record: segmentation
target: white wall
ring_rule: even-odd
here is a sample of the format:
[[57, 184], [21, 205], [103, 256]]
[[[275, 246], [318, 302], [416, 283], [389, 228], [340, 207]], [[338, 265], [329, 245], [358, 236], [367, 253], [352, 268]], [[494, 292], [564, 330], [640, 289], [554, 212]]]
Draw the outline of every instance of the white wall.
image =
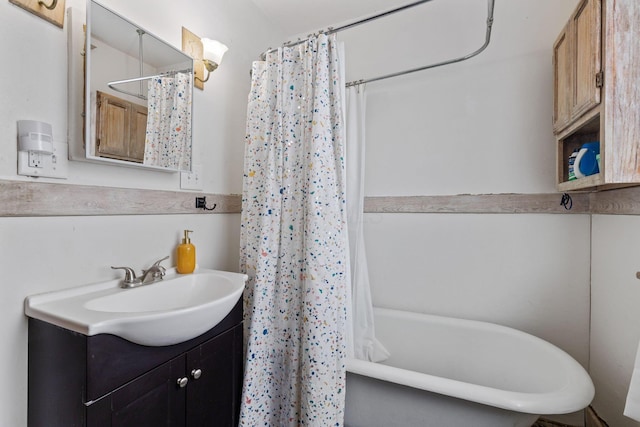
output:
[[[129, 265], [139, 270], [154, 260], [172, 253], [184, 228], [192, 229], [199, 264], [205, 267], [236, 271], [238, 267], [239, 215], [160, 215], [151, 216], [0, 218], [0, 256], [3, 276], [0, 303], [0, 335], [4, 339], [0, 348], [0, 374], [8, 386], [0, 388], [0, 426], [24, 427], [27, 421], [27, 323], [22, 311], [24, 297], [31, 294], [115, 278], [120, 274], [109, 269], [111, 265]], [[177, 2], [166, 0], [103, 0], [103, 4], [139, 23], [144, 28], [180, 48], [182, 25], [199, 35], [221, 40], [230, 47], [223, 63], [207, 83], [204, 91], [194, 90], [194, 151], [204, 166], [204, 191], [212, 193], [241, 193], [245, 113], [251, 63], [265, 48], [282, 40], [284, 36], [270, 26], [251, 2], [196, 0]], [[16, 121], [23, 119], [41, 120], [52, 124], [55, 140], [67, 141], [67, 113], [66, 32], [5, 1], [0, 3], [0, 40], [3, 68], [0, 84], [0, 179], [34, 181], [16, 174]], [[179, 190], [179, 175], [70, 161], [68, 183], [106, 186], [174, 190]], [[67, 6], [85, 8], [82, 0], [67, 0]]]
[[[552, 106], [552, 44], [575, 6], [575, 0], [497, 1], [491, 45], [480, 56], [464, 62], [368, 85], [366, 195], [374, 196], [463, 194], [472, 193], [532, 193], [555, 192], [555, 144], [551, 126]], [[482, 318], [534, 330], [568, 350], [583, 363], [588, 361], [589, 269], [589, 216], [551, 215], [369, 214], [367, 221], [367, 239], [376, 303], [383, 305], [404, 306], [421, 311], [438, 311], [466, 317]], [[433, 45], [441, 49], [447, 38], [424, 33], [420, 49], [429, 49]], [[448, 22], [460, 11], [455, 0], [449, 8], [441, 7], [437, 21]], [[471, 25], [449, 29], [463, 38]], [[393, 48], [390, 40], [376, 47], [383, 51]], [[482, 27], [486, 13], [484, 7], [477, 13]], [[481, 46], [485, 33], [481, 31], [473, 44]], [[395, 31], [402, 34], [405, 27], [400, 21]], [[347, 58], [351, 71], [362, 64], [351, 65]], [[362, 35], [354, 44], [367, 38]]]
[[374, 305], [458, 317], [489, 321], [514, 327], [544, 338], [566, 350], [586, 367], [588, 362], [589, 284], [589, 219], [588, 215], [566, 216], [531, 214], [510, 215], [448, 214], [367, 214], [365, 229], [373, 293]]
[[595, 215], [593, 219], [592, 232], [592, 306], [591, 329], [591, 368], [590, 372], [596, 386], [595, 409], [612, 427], [638, 427], [640, 423], [622, 415], [640, 337], [640, 282], [636, 277], [636, 272], [640, 270], [640, 216], [627, 216]]
[[[496, 0], [491, 44], [483, 53], [468, 61], [368, 84], [367, 172], [366, 191], [368, 195], [420, 195], [482, 193], [542, 193], [555, 191], [555, 145], [552, 129], [552, 45], [576, 4], [577, 0]], [[347, 76], [349, 81], [406, 69], [464, 55], [481, 47], [485, 36], [486, 1], [448, 0], [419, 6], [406, 22], [398, 18], [387, 27], [368, 25], [358, 27], [345, 33], [347, 45]], [[472, 6], [471, 12], [460, 17], [462, 11]]]

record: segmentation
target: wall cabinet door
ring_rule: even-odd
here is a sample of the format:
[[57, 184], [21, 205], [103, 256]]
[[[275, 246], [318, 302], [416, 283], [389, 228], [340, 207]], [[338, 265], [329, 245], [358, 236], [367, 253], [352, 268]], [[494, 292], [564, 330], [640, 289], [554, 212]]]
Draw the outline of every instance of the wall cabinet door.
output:
[[141, 106], [133, 103], [131, 114], [132, 119], [131, 122], [131, 128], [129, 150], [128, 154], [131, 159], [136, 159], [136, 161], [143, 162], [144, 158], [147, 118], [147, 107]]
[[573, 94], [571, 113], [572, 119], [577, 118], [600, 103], [600, 90], [602, 86], [601, 63], [601, 0], [583, 0], [574, 14], [570, 25], [571, 31], [571, 37], [574, 41], [573, 68], [574, 75]]
[[557, 39], [553, 47], [554, 85], [554, 130], [561, 130], [569, 124], [571, 117], [572, 80], [571, 66], [572, 62], [571, 57], [569, 25], [567, 25]]
[[98, 92], [96, 135], [97, 153], [102, 156], [115, 157], [125, 157], [128, 152], [128, 142], [130, 130], [130, 103], [120, 99]]
[[601, 61], [601, 0], [583, 0], [578, 6], [576, 10], [557, 39], [553, 47], [554, 85], [554, 131], [558, 133], [569, 126], [576, 120], [600, 103], [600, 92], [602, 84]]

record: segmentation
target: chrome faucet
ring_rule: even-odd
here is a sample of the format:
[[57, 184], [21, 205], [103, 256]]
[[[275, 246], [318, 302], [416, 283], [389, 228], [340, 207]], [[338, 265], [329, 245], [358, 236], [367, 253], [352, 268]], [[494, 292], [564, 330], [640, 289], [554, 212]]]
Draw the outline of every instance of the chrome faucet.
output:
[[157, 261], [147, 270], [142, 270], [142, 277], [136, 277], [135, 271], [129, 267], [118, 267], [112, 266], [111, 269], [121, 269], [125, 270], [125, 276], [120, 285], [123, 288], [133, 288], [135, 287], [153, 283], [162, 280], [166, 273], [166, 269], [160, 263], [170, 258], [167, 256]]

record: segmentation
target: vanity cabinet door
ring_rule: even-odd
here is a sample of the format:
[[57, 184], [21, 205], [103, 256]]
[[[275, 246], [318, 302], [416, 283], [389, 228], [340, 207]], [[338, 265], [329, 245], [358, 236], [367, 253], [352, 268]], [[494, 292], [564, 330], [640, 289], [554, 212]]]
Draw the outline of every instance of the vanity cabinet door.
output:
[[207, 426], [212, 427], [236, 427], [238, 420], [240, 397], [242, 382], [242, 325], [238, 325], [232, 329], [204, 343], [191, 351], [187, 355], [187, 373], [189, 377], [189, 384], [187, 388], [187, 427], [193, 427]]
[[183, 427], [185, 423], [185, 405], [186, 387], [178, 386], [178, 380], [184, 377], [185, 356], [182, 355], [162, 365], [139, 377], [87, 407], [87, 427]]

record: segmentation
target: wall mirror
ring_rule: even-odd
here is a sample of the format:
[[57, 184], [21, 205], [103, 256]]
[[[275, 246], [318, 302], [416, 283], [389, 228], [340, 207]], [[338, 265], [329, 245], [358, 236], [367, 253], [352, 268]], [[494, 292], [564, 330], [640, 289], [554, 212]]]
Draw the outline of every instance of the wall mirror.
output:
[[193, 59], [189, 56], [127, 19], [92, 0], [87, 0], [85, 17], [80, 11], [68, 9], [69, 73], [69, 148], [71, 158], [124, 166], [131, 166], [168, 171], [191, 170], [191, 141]]

